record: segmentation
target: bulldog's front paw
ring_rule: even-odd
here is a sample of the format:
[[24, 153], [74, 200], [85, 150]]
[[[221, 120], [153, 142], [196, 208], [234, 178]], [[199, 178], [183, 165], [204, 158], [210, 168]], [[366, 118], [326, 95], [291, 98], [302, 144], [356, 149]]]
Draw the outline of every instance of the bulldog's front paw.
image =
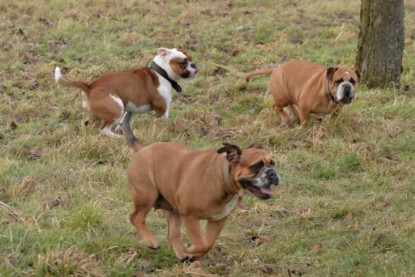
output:
[[155, 250], [159, 249], [160, 247], [159, 243], [155, 240], [151, 239], [143, 239], [142, 242], [144, 245], [150, 249]]
[[183, 263], [188, 262], [193, 262], [197, 260], [197, 257], [195, 255], [187, 254], [181, 259], [182, 264]]

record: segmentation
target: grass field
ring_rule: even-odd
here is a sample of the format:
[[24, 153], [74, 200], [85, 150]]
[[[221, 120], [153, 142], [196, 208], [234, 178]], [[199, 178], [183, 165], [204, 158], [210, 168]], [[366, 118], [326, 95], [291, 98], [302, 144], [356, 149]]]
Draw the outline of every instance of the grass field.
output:
[[[269, 77], [259, 77], [247, 84], [242, 77], [245, 72], [274, 65], [290, 59], [305, 59], [325, 65], [354, 65], [360, 15], [360, 1], [289, 0], [181, 1], [65, 1], [59, 0], [9, 1], [1, 0], [0, 8], [0, 276], [415, 276], [415, 270], [415, 68], [415, 3], [406, 0], [405, 21], [406, 38], [400, 89], [369, 89], [361, 86], [355, 101], [344, 109], [339, 117], [313, 117], [308, 127], [300, 129], [283, 127], [271, 109], [272, 99], [265, 93]], [[125, 173], [131, 157], [123, 139], [111, 139], [100, 136], [96, 122], [84, 125], [87, 115], [81, 110], [81, 92], [58, 86], [53, 79], [54, 66], [60, 65], [68, 78], [90, 81], [106, 72], [128, 70], [147, 65], [158, 47], [174, 47], [178, 45], [189, 50], [201, 73], [196, 79], [181, 83], [184, 94], [174, 94], [169, 123], [157, 126], [153, 114], [134, 116], [133, 130], [144, 144], [160, 141], [175, 141], [200, 149], [220, 148], [225, 140], [245, 147], [253, 141], [261, 142], [275, 157], [282, 181], [274, 198], [265, 202], [248, 196], [241, 207], [232, 214], [214, 248], [202, 261], [191, 264], [180, 264], [166, 241], [166, 224], [156, 211], [150, 213], [148, 224], [161, 242], [161, 250], [151, 251], [139, 244], [138, 237], [127, 217], [133, 208]]]

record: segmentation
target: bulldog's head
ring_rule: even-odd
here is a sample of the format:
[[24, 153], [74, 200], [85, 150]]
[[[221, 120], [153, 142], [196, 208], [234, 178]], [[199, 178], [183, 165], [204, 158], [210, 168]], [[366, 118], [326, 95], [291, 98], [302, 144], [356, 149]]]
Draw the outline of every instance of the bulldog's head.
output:
[[355, 96], [355, 94], [360, 78], [360, 74], [358, 70], [352, 68], [341, 66], [336, 67], [329, 67], [327, 70], [327, 77], [329, 89], [329, 93], [333, 95], [334, 101], [345, 104], [350, 104]]
[[280, 179], [274, 168], [275, 167], [275, 163], [271, 156], [264, 150], [260, 144], [255, 143], [244, 149], [242, 149], [235, 145], [224, 143], [224, 146], [216, 152], [221, 153], [226, 153], [226, 157], [231, 167], [230, 178], [232, 179], [244, 189], [262, 200], [269, 199], [275, 192], [272, 187], [272, 185], [278, 185]]
[[161, 67], [166, 71], [170, 79], [175, 80], [182, 78], [186, 79], [188, 78], [192, 78], [196, 76], [198, 72], [198, 68], [195, 63], [192, 62], [192, 59], [189, 54], [185, 51], [181, 49], [177, 49], [175, 48], [171, 49], [163, 48], [158, 48], [156, 57], [153, 60]]

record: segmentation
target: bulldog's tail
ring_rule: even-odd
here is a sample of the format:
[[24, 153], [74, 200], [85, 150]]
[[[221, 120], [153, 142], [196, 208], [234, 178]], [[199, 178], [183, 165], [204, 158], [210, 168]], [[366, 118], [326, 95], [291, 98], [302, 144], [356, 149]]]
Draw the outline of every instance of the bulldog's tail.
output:
[[79, 81], [72, 82], [68, 81], [62, 79], [62, 76], [61, 71], [59, 67], [56, 67], [55, 70], [54, 74], [55, 78], [55, 81], [64, 86], [69, 87], [76, 87], [82, 90], [87, 94], [89, 94], [90, 90], [91, 89], [89, 85], [83, 82]]
[[133, 112], [127, 112], [124, 116], [121, 122], [122, 131], [125, 138], [128, 146], [134, 151], [132, 152], [138, 152], [143, 146], [135, 136], [132, 130], [131, 129], [130, 124], [132, 113]]
[[266, 68], [268, 69], [257, 70], [249, 72], [245, 74], [245, 79], [248, 83], [251, 78], [251, 77], [262, 74], [271, 74], [273, 70], [273, 68]]

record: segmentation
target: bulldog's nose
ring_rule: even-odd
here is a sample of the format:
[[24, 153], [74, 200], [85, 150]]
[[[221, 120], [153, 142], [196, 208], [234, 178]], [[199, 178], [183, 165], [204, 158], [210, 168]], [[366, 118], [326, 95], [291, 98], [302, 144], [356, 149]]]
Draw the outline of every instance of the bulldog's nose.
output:
[[343, 86], [345, 91], [348, 92], [352, 90], [352, 85], [348, 84], [344, 84]]
[[344, 84], [343, 88], [344, 90], [345, 95], [350, 98], [353, 98], [354, 94], [353, 96], [352, 85], [348, 84]]
[[279, 181], [279, 179], [277, 173], [273, 170], [271, 169], [267, 171], [266, 174], [268, 178], [273, 184], [278, 185]]

